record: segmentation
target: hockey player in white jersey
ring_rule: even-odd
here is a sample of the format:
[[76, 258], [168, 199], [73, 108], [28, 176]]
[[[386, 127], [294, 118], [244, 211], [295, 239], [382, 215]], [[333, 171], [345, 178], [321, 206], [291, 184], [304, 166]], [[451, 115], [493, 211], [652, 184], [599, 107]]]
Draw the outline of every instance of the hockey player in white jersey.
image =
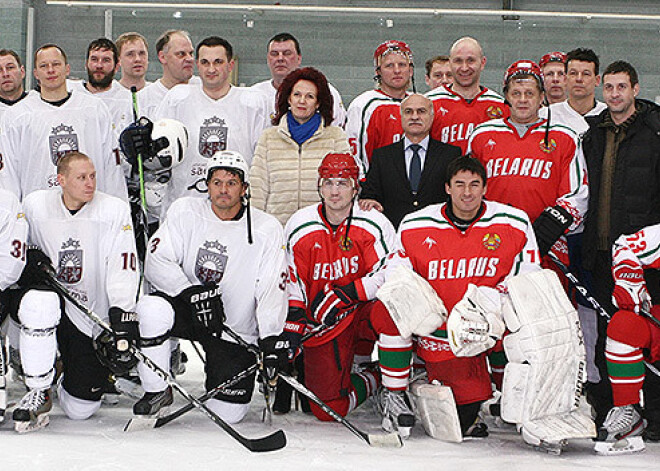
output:
[[181, 30], [168, 30], [159, 37], [156, 43], [156, 54], [162, 66], [163, 74], [160, 78], [140, 91], [138, 95], [141, 116], [145, 116], [153, 120], [155, 112], [169, 90], [179, 84], [188, 84], [193, 76], [194, 68], [194, 48], [188, 32]]
[[[20, 202], [10, 191], [0, 190], [0, 325], [4, 322], [9, 312], [7, 308], [8, 294], [6, 290], [18, 280], [25, 265], [25, 255], [28, 227]], [[8, 361], [5, 355], [5, 344], [4, 339], [0, 337], [0, 422], [4, 421], [4, 414], [7, 407], [6, 377]]]
[[35, 76], [40, 84], [40, 93], [31, 93], [22, 101], [6, 110], [0, 122], [0, 147], [2, 151], [4, 165], [0, 171], [0, 186], [14, 192], [21, 200], [34, 190], [57, 187], [56, 166], [59, 159], [68, 152], [77, 151], [85, 152], [93, 162], [97, 173], [98, 189], [112, 195], [127, 199], [126, 185], [121, 170], [116, 137], [112, 131], [112, 119], [106, 105], [98, 99], [77, 91], [67, 92], [66, 78], [70, 70], [65, 54], [60, 47], [49, 43], [35, 52]]
[[[281, 340], [287, 307], [285, 259], [283, 229], [275, 218], [259, 210], [250, 211], [247, 199], [249, 168], [244, 158], [235, 151], [219, 151], [208, 160], [204, 174], [208, 188], [208, 198], [183, 197], [173, 203], [159, 229], [151, 239], [146, 261], [145, 276], [157, 291], [141, 299], [137, 306], [140, 328], [142, 351], [162, 368], [168, 368], [170, 360], [170, 348], [167, 340], [171, 336], [199, 341], [206, 353], [205, 388], [209, 390], [256, 363], [256, 356], [223, 332], [226, 326], [250, 344], [258, 344], [264, 357], [264, 369], [271, 372], [270, 380], [275, 380], [279, 366], [287, 361], [287, 343]], [[230, 424], [240, 421], [248, 411], [255, 378], [253, 374], [208, 401], [207, 405]], [[164, 406], [172, 403], [172, 391], [164, 380], [140, 363], [138, 369], [145, 394], [134, 406], [133, 411], [138, 416], [155, 414]]]
[[224, 39], [213, 36], [200, 41], [195, 52], [202, 85], [179, 85], [169, 92], [155, 113], [156, 119], [169, 118], [181, 121], [189, 132], [189, 140], [185, 161], [172, 172], [172, 178], [169, 182], [163, 207], [163, 214], [172, 202], [182, 196], [201, 196], [199, 185], [203, 185], [207, 161], [219, 150], [233, 150], [242, 154], [249, 165], [261, 132], [267, 127], [268, 107], [264, 95], [246, 88], [234, 87], [230, 81], [230, 74], [234, 67], [232, 46]]
[[[36, 190], [23, 200], [30, 227], [28, 241], [38, 247], [27, 252], [27, 268], [19, 281], [24, 290], [15, 315], [21, 326], [20, 351], [28, 392], [14, 409], [13, 418], [17, 432], [25, 432], [40, 428], [49, 423], [48, 413], [52, 405], [51, 388], [55, 374], [54, 366], [56, 350], [60, 352], [63, 365], [63, 380], [57, 388], [61, 409], [71, 419], [87, 419], [99, 409], [110, 371], [107, 365], [126, 369], [135, 364], [133, 357], [114, 356], [118, 351], [112, 347], [119, 340], [135, 342], [139, 339], [137, 317], [133, 311], [138, 285], [137, 258], [128, 204], [118, 198], [96, 191], [96, 172], [91, 159], [78, 151], [66, 155], [58, 161], [57, 177], [61, 190]], [[90, 319], [46, 286], [45, 279], [52, 275], [72, 292], [73, 296], [109, 322], [116, 334], [114, 338], [103, 335], [98, 336]], [[113, 357], [103, 357], [96, 351], [105, 351]]]
[[25, 69], [21, 62], [20, 58], [15, 51], [7, 49], [0, 49], [0, 119], [5, 110], [15, 104], [27, 96], [23, 85], [23, 81], [25, 77]]
[[[260, 92], [266, 95], [270, 106], [268, 119], [271, 123], [277, 112], [277, 101], [276, 97], [279, 87], [287, 75], [294, 70], [300, 68], [302, 60], [301, 48], [297, 39], [289, 33], [279, 33], [272, 37], [268, 44], [267, 62], [271, 75], [271, 79], [256, 83], [251, 88]], [[335, 126], [343, 127], [346, 117], [346, 113], [340, 93], [332, 84], [328, 83], [328, 87], [333, 98], [333, 120], [331, 124]]]

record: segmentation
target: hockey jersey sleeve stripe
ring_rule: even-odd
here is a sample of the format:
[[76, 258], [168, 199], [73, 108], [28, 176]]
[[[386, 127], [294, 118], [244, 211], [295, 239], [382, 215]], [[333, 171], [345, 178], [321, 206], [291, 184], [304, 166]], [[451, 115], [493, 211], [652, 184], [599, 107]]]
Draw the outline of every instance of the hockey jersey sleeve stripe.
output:
[[[308, 222], [301, 224], [293, 229], [290, 234], [287, 240], [287, 250], [291, 250], [297, 241], [305, 234], [314, 230], [324, 230], [325, 226], [317, 221], [308, 221]], [[300, 232], [305, 230], [305, 233]]]

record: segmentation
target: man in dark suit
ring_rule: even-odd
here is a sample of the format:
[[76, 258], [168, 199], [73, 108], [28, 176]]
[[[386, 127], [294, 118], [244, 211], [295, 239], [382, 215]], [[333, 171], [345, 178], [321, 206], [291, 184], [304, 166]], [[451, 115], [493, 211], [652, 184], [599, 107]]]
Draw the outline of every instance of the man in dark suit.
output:
[[364, 186], [360, 195], [360, 207], [364, 210], [374, 208], [380, 211], [397, 227], [405, 215], [429, 205], [446, 201], [447, 197], [445, 191], [446, 169], [449, 162], [461, 155], [460, 148], [431, 139], [429, 135], [433, 120], [433, 105], [429, 99], [420, 94], [412, 94], [401, 102], [401, 113], [404, 136], [399, 142], [379, 148], [374, 151]]

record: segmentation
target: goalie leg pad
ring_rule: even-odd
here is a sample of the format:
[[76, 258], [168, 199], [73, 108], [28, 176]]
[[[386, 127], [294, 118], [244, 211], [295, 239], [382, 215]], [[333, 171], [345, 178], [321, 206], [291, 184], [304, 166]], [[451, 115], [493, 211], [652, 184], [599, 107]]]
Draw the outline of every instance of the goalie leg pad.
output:
[[47, 387], [52, 383], [55, 372], [53, 367], [57, 348], [56, 329], [61, 317], [60, 298], [56, 293], [51, 291], [33, 289], [26, 292], [22, 298], [18, 310], [18, 317], [21, 323], [21, 329], [19, 339], [19, 348], [26, 385], [29, 389], [42, 389]]
[[[158, 296], [145, 296], [138, 302], [136, 309], [140, 325], [140, 336], [146, 339], [145, 345], [150, 345], [142, 347], [142, 352], [164, 370], [168, 372], [170, 365], [171, 348], [166, 335], [172, 327], [174, 322], [174, 310], [172, 306], [165, 298]], [[137, 369], [145, 392], [156, 392], [163, 391], [167, 385], [157, 374], [140, 362]]]
[[502, 419], [521, 425], [528, 435], [536, 437], [545, 443], [557, 443], [564, 439], [594, 436], [595, 430], [593, 423], [578, 409], [582, 386], [586, 373], [585, 353], [577, 313], [566, 296], [555, 273], [547, 269], [511, 278], [509, 282], [510, 306], [504, 309], [504, 317], [511, 334], [505, 337], [504, 346], [509, 362], [506, 367], [502, 395]]
[[381, 286], [376, 295], [384, 304], [402, 336], [409, 337], [414, 334], [423, 336], [431, 334], [447, 320], [447, 311], [442, 301], [428, 282], [409, 268], [399, 264], [387, 277], [387, 281]]
[[436, 382], [432, 384], [421, 382], [414, 382], [411, 386], [411, 390], [416, 402], [418, 415], [427, 434], [433, 438], [444, 441], [457, 443], [462, 442], [463, 438], [456, 405], [452, 391], [448, 386], [444, 386]]

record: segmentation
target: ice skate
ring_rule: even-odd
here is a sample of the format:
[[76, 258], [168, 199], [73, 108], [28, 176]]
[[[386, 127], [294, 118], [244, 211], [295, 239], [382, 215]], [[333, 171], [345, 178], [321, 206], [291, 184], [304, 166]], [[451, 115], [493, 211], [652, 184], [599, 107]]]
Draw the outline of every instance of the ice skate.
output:
[[133, 413], [137, 416], [156, 416], [163, 408], [172, 404], [173, 402], [173, 395], [172, 388], [168, 386], [165, 390], [158, 392], [146, 392], [140, 400], [133, 405]]
[[50, 388], [45, 389], [35, 389], [27, 393], [21, 400], [14, 410], [13, 415], [13, 419], [15, 423], [15, 430], [19, 433], [24, 433], [34, 431], [44, 427], [49, 424], [49, 413], [52, 408], [52, 401]]
[[403, 438], [408, 438], [415, 423], [415, 417], [413, 404], [407, 391], [394, 391], [382, 388], [379, 394], [378, 403], [378, 410], [382, 417], [382, 427], [384, 431], [391, 432], [396, 431]]
[[642, 418], [638, 409], [635, 405], [626, 405], [612, 408], [609, 412], [602, 426], [598, 431], [598, 435], [596, 439], [595, 450], [597, 454], [606, 455], [613, 455], [628, 454], [642, 451], [646, 448], [642, 437], [646, 424], [645, 420]]
[[182, 351], [179, 342], [176, 347], [171, 353], [170, 365], [170, 369], [171, 373], [175, 376], [179, 376], [184, 374], [186, 370], [186, 363], [188, 362], [188, 358], [185, 352]]

